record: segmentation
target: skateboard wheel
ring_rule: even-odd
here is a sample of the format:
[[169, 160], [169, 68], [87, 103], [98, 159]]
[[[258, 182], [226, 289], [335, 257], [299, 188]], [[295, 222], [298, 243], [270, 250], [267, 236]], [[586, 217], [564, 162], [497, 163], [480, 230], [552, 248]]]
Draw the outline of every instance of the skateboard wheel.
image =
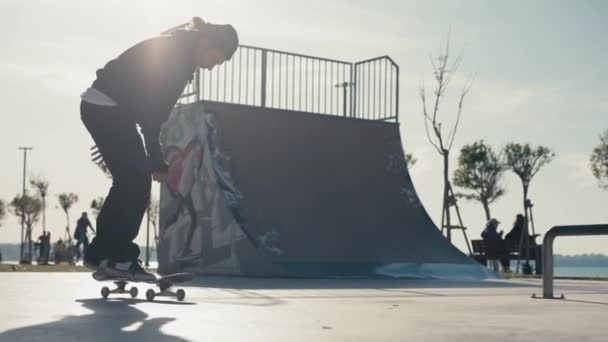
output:
[[138, 288], [136, 287], [131, 287], [129, 291], [130, 295], [132, 298], [136, 298], [138, 294]]
[[177, 300], [179, 301], [183, 301], [185, 298], [185, 291], [182, 289], [178, 289], [176, 293]]
[[150, 289], [146, 291], [146, 299], [149, 301], [153, 301], [155, 296], [156, 295], [154, 290]]
[[109, 288], [104, 286], [103, 288], [102, 286], [101, 292], [101, 296], [105, 299], [109, 296], [110, 292]]

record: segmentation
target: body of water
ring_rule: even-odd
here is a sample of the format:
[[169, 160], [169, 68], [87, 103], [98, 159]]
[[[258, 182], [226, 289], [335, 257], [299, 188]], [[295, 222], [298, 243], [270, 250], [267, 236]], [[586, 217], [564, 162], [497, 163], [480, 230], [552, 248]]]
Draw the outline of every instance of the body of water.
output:
[[570, 266], [566, 267], [555, 267], [554, 272], [555, 276], [592, 277], [608, 277], [608, 267], [573, 267]]
[[[575, 277], [604, 277], [608, 278], [608, 267], [585, 267], [563, 266], [556, 266], [554, 272], [554, 276]], [[150, 268], [157, 268], [158, 264], [156, 261], [150, 261]], [[9, 261], [4, 261], [3, 264], [17, 264], [17, 260], [11, 260]], [[515, 265], [512, 265], [512, 269], [515, 270]], [[82, 261], [77, 264], [82, 266]]]

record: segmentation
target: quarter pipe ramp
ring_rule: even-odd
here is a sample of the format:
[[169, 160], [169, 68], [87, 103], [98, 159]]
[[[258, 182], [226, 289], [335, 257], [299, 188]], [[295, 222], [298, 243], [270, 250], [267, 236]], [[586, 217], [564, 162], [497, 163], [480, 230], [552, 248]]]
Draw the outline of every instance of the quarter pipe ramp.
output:
[[266, 276], [326, 277], [346, 277], [485, 278], [494, 275], [463, 254], [446, 240], [433, 223], [419, 200], [406, 167], [398, 124], [213, 102], [199, 103], [177, 106], [162, 132], [163, 152], [170, 165], [170, 180], [161, 188], [159, 254], [159, 271], [163, 273], [187, 270], [200, 273]]

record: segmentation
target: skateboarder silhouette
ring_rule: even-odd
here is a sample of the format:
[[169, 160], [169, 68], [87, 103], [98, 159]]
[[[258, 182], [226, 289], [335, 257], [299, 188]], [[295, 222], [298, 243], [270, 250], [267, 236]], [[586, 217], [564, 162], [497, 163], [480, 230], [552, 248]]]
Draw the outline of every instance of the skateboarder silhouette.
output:
[[[81, 97], [81, 118], [96, 144], [103, 161], [114, 181], [97, 218], [97, 233], [84, 255], [84, 265], [109, 276], [142, 281], [151, 281], [155, 279], [154, 275], [144, 271], [138, 258], [140, 252], [138, 245], [134, 243], [149, 199], [151, 180], [162, 181], [166, 178], [167, 166], [161, 154], [159, 139], [160, 127], [167, 119], [184, 88], [198, 68], [210, 69], [230, 59], [238, 47], [238, 34], [231, 25], [218, 25], [205, 22], [196, 16], [187, 27], [175, 30], [167, 34], [145, 40], [132, 47], [97, 71], [97, 78]], [[141, 128], [145, 143], [141, 139], [136, 126]]]

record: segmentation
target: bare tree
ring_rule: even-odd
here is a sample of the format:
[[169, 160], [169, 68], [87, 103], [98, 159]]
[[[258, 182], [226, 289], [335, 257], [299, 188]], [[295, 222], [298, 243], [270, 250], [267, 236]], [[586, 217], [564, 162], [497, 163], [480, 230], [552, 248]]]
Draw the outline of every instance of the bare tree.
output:
[[46, 232], [46, 198], [48, 194], [49, 182], [41, 178], [38, 178], [30, 180], [30, 184], [35, 188], [42, 201], [42, 220], [43, 234], [47, 233]]
[[92, 200], [92, 201], [90, 205], [91, 210], [94, 217], [97, 218], [105, 200], [106, 199], [102, 196], [100, 196]]
[[485, 144], [483, 139], [470, 145], [466, 145], [461, 149], [461, 153], [458, 160], [458, 167], [454, 173], [454, 182], [456, 186], [471, 190], [471, 193], [462, 194], [458, 194], [459, 197], [480, 202], [484, 209], [487, 222], [491, 219], [490, 205], [505, 194], [505, 190], [500, 184], [501, 178], [504, 174], [506, 167], [502, 161], [500, 155], [496, 154], [490, 146]]
[[604, 189], [608, 190], [608, 128], [600, 137], [600, 144], [594, 148], [592, 154], [590, 158], [590, 167], [593, 174], [599, 182], [599, 186]]
[[[436, 58], [430, 57], [430, 62], [432, 66], [435, 83], [435, 87], [433, 93], [432, 98], [427, 101], [426, 89], [423, 85], [419, 93], [422, 101], [425, 129], [429, 141], [432, 145], [443, 158], [443, 177], [444, 183], [442, 217], [442, 226], [447, 228], [447, 237], [451, 242], [451, 230], [450, 203], [454, 203], [451, 194], [451, 186], [449, 178], [449, 157], [454, 141], [461, 117], [464, 100], [468, 93], [472, 85], [472, 79], [466, 83], [461, 91], [456, 109], [456, 117], [452, 126], [446, 134], [443, 123], [445, 122], [440, 116], [440, 106], [445, 98], [448, 88], [462, 61], [463, 57], [462, 51], [452, 62], [450, 52], [450, 40], [448, 39]], [[430, 101], [430, 106], [426, 103]]]
[[159, 201], [153, 198], [152, 199], [149, 205], [148, 213], [150, 220], [151, 225], [152, 223], [154, 235], [155, 248], [157, 248], [158, 244], [159, 236], [158, 236], [159, 214]]
[[154, 245], [156, 249], [158, 243], [158, 239], [157, 228], [159, 212], [159, 201], [155, 199], [151, 196], [147, 206], [146, 213], [147, 218], [146, 237], [146, 253], [145, 266], [149, 268], [150, 252], [150, 240], [149, 242], [150, 234], [150, 225], [154, 226], [153, 227], [154, 233]]
[[406, 165], [409, 170], [411, 168], [416, 164], [417, 160], [412, 153], [406, 153], [405, 156]]
[[158, 226], [159, 210], [159, 201], [154, 198], [151, 198], [147, 208], [147, 214], [150, 220], [150, 222], [153, 226], [155, 230]]
[[32, 259], [32, 231], [33, 227], [38, 221], [42, 206], [40, 200], [25, 194], [16, 196], [10, 204], [13, 214], [19, 218], [26, 229], [25, 235], [27, 240], [25, 242], [28, 246], [28, 251], [27, 256], [21, 255], [21, 263], [31, 263]]
[[72, 238], [70, 230], [70, 222], [69, 211], [74, 204], [78, 201], [78, 195], [71, 193], [62, 193], [57, 196], [58, 200], [61, 207], [66, 215], [66, 233], [67, 237], [66, 238], [66, 242], [71, 242]]

